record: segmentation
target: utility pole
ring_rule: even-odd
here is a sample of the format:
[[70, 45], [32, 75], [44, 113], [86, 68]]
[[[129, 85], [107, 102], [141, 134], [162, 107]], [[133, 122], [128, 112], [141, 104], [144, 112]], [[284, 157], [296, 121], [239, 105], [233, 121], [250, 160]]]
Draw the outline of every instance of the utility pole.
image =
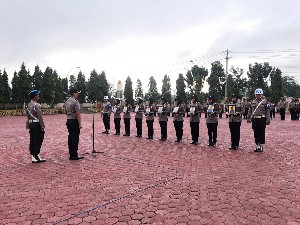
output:
[[226, 58], [225, 56], [226, 64], [226, 70], [225, 75], [226, 79], [225, 84], [225, 100], [226, 102], [228, 98], [227, 98], [228, 96], [227, 95], [228, 89], [227, 91], [228, 87], [227, 83], [228, 79], [228, 65], [229, 55], [228, 57], [229, 52], [227, 48], [226, 53]]

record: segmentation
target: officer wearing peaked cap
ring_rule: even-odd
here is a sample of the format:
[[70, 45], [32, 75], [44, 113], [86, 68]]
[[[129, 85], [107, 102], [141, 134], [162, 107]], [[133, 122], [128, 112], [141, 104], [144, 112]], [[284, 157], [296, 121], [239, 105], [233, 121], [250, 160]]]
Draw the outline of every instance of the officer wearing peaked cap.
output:
[[231, 135], [231, 147], [228, 149], [236, 150], [238, 149], [240, 140], [240, 130], [242, 119], [242, 115], [243, 115], [245, 110], [243, 106], [243, 104], [238, 101], [237, 102], [237, 98], [235, 94], [232, 94], [232, 98], [230, 103], [229, 103], [227, 107], [228, 109], [229, 126]]
[[41, 106], [38, 102], [39, 98], [40, 91], [38, 90], [32, 90], [29, 94], [31, 101], [28, 105], [27, 108], [27, 117], [29, 124], [30, 142], [29, 147], [30, 153], [32, 157], [32, 163], [37, 163], [47, 161], [40, 157], [40, 151], [44, 138], [44, 132], [45, 126], [42, 115]]
[[136, 105], [135, 112], [136, 113], [135, 117], [137, 133], [136, 137], [141, 138], [142, 136], [142, 123], [144, 111], [145, 111], [143, 103], [143, 99], [140, 97], [138, 97], [136, 101]]
[[109, 99], [108, 96], [104, 96], [104, 102], [102, 106], [102, 114], [103, 122], [105, 127], [105, 131], [104, 131], [101, 133], [109, 134], [110, 128], [110, 116], [112, 111], [112, 107], [110, 101], [109, 103]]
[[120, 100], [119, 98], [115, 98], [115, 104], [113, 108], [114, 116], [115, 132], [114, 136], [115, 135], [120, 135], [120, 127], [121, 115], [122, 109], [120, 105]]
[[190, 144], [198, 145], [199, 131], [200, 118], [202, 107], [201, 105], [197, 103], [197, 97], [194, 95], [191, 100], [190, 107], [190, 122], [192, 141]]
[[174, 117], [173, 121], [176, 133], [177, 140], [174, 142], [182, 142], [183, 132], [183, 124], [184, 120], [183, 117], [185, 113], [184, 107], [182, 106], [182, 102], [179, 96], [178, 98], [178, 95], [174, 101], [175, 106], [173, 110], [174, 116]]
[[79, 89], [73, 88], [71, 90], [70, 88], [70, 93], [71, 97], [65, 102], [65, 111], [67, 115], [67, 123], [66, 123], [68, 131], [69, 132], [68, 139], [69, 155], [70, 155], [69, 159], [72, 160], [78, 160], [83, 159], [83, 157], [79, 157], [78, 154], [78, 146], [79, 142], [80, 130], [82, 127], [81, 119], [80, 106], [79, 101], [77, 100], [80, 93]]
[[122, 136], [130, 136], [130, 125], [131, 115], [130, 113], [132, 109], [132, 107], [129, 103], [128, 100], [125, 99], [125, 103], [123, 109], [123, 117], [125, 128], [125, 134]]
[[278, 102], [278, 107], [280, 112], [281, 120], [285, 120], [285, 112], [287, 107], [287, 103], [285, 101], [283, 97], [282, 97], [279, 103]]
[[254, 132], [254, 135], [256, 146], [255, 152], [262, 152], [263, 150], [263, 146], [265, 143], [265, 133], [266, 125], [270, 125], [270, 105], [262, 95], [263, 95], [263, 90], [259, 88], [255, 90], [255, 100], [252, 101], [249, 110], [247, 120], [248, 124], [252, 122], [252, 128]]
[[218, 104], [213, 102], [214, 100], [213, 96], [209, 96], [208, 101], [207, 116], [206, 121], [208, 132], [209, 139], [209, 143], [208, 146], [215, 146], [217, 141], [217, 134], [218, 120], [218, 116], [220, 112], [220, 109]]
[[161, 129], [161, 138], [158, 140], [165, 141], [167, 140], [167, 128], [168, 118], [167, 113], [169, 112], [169, 108], [168, 108], [164, 98], [163, 96], [160, 100], [160, 105], [158, 105], [158, 110], [159, 118], [158, 118]]
[[145, 139], [153, 139], [154, 131], [153, 127], [154, 121], [154, 115], [156, 111], [156, 110], [153, 99], [151, 98], [149, 98], [148, 102], [149, 102], [148, 106], [147, 106], [145, 111], [147, 127], [148, 129], [148, 137]]

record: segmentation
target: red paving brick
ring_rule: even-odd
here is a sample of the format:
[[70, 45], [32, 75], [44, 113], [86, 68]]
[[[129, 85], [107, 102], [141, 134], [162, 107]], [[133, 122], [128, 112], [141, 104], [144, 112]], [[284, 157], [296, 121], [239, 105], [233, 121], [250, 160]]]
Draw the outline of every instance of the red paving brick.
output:
[[[300, 148], [300, 121], [280, 121], [278, 117], [271, 121], [271, 125], [267, 127], [265, 153], [253, 153], [254, 143], [251, 125], [243, 121], [241, 132], [241, 145], [238, 151], [229, 151], [230, 135], [226, 118], [219, 119], [218, 136], [218, 143], [215, 148], [207, 147], [207, 131], [204, 118], [200, 121], [200, 142], [198, 146], [190, 145], [191, 138], [188, 118], [185, 117], [183, 143], [175, 143], [175, 133], [171, 117], [168, 126], [168, 139], [165, 143], [159, 141], [160, 128], [156, 117], [154, 141], [145, 139], [147, 132], [145, 120], [143, 122], [143, 139], [135, 138], [135, 120], [131, 120], [131, 137], [114, 136], [112, 131], [110, 135], [101, 134], [103, 127], [100, 115], [95, 114], [95, 148], [106, 153], [96, 155], [86, 154], [83, 161], [68, 161], [67, 130], [65, 124], [65, 115], [54, 115], [44, 116], [46, 127], [46, 134], [41, 153], [48, 162], [41, 164], [32, 164], [28, 153], [29, 135], [25, 128], [25, 117], [0, 117], [1, 128], [0, 141], [0, 203], [0, 224], [35, 224], [54, 225], [76, 224], [87, 225], [112, 224], [281, 224], [293, 225], [300, 224], [300, 156], [298, 152]], [[83, 118], [83, 126], [80, 137], [79, 154], [91, 153], [92, 147], [91, 129], [92, 115], [86, 114]]]

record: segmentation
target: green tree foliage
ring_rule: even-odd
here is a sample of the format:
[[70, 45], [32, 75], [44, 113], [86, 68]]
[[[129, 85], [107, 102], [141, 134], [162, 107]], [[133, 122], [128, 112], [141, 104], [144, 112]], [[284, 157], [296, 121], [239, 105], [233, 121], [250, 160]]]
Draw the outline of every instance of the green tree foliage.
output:
[[271, 83], [270, 90], [270, 98], [269, 96], [270, 101], [274, 102], [275, 103], [279, 102], [281, 97], [283, 96], [282, 73], [280, 69], [276, 68], [276, 69], [274, 68], [270, 74]]
[[135, 93], [135, 98], [139, 97], [143, 98], [145, 96], [143, 94], [142, 83], [140, 79], [137, 79]]
[[43, 73], [40, 69], [38, 65], [36, 65], [34, 71], [33, 75], [32, 76], [32, 85], [34, 89], [40, 90], [42, 89], [43, 77]]
[[260, 88], [261, 88], [264, 90], [264, 94], [268, 97], [268, 90], [267, 79], [269, 76], [272, 70], [272, 68], [269, 64], [269, 63], [266, 62], [262, 64], [256, 63], [254, 65], [250, 64], [249, 66], [249, 70], [247, 73], [249, 79], [248, 80], [248, 87], [250, 95], [250, 96], [254, 96], [255, 89]]
[[3, 92], [2, 90], [3, 99], [2, 97], [3, 103], [7, 104], [11, 101], [10, 97], [11, 99], [11, 89], [9, 85], [8, 79], [8, 75], [5, 69], [3, 71], [2, 78]]
[[149, 79], [149, 83], [148, 84], [149, 88], [148, 93], [148, 97], [153, 99], [154, 101], [158, 101], [159, 97], [159, 95], [157, 87], [157, 83], [154, 77], [152, 75]]
[[88, 96], [90, 100], [95, 101], [95, 100], [99, 101], [104, 99], [100, 97], [103, 95], [102, 94], [101, 85], [100, 81], [101, 83], [100, 77], [97, 73], [95, 69], [93, 69], [90, 74], [90, 77], [87, 83]]
[[196, 65], [194, 65], [191, 70], [193, 76], [194, 84], [194, 93], [197, 97], [199, 100], [200, 98], [203, 86], [205, 80], [208, 75], [208, 70], [203, 67], [199, 67]]
[[69, 90], [72, 88], [74, 88], [76, 83], [76, 78], [74, 74], [71, 74], [69, 78], [70, 85], [69, 86]]
[[110, 86], [106, 78], [106, 75], [104, 71], [103, 70], [99, 76], [100, 85], [101, 95], [100, 97], [102, 101], [104, 97], [104, 96], [108, 96], [109, 95], [110, 87]]
[[85, 98], [87, 90], [85, 76], [81, 71], [78, 73], [77, 80], [75, 86], [77, 89], [81, 91], [81, 93], [78, 98], [79, 102], [82, 103], [85, 101]]
[[55, 96], [56, 80], [58, 79], [58, 75], [57, 74], [52, 68], [48, 66], [45, 70], [44, 73], [42, 83], [41, 98], [40, 96], [41, 102], [49, 104], [54, 103]]
[[179, 74], [179, 76], [177, 80], [176, 81], [176, 96], [179, 96], [182, 100], [182, 101], [186, 102], [187, 100], [186, 91], [185, 93], [186, 86], [184, 78], [182, 74]]
[[134, 104], [133, 94], [133, 90], [132, 81], [130, 77], [128, 76], [125, 82], [124, 91], [124, 97], [127, 101], [127, 102], [133, 106]]
[[60, 103], [65, 102], [65, 95], [62, 84], [62, 80], [59, 76], [55, 81], [55, 94], [54, 103]]
[[167, 75], [165, 75], [162, 81], [162, 88], [161, 92], [162, 90], [161, 96], [165, 98], [165, 101], [170, 103], [172, 101], [171, 94], [171, 86], [170, 77]]
[[[245, 91], [247, 87], [247, 80], [246, 78], [242, 78], [243, 73], [244, 73], [243, 69], [236, 68], [232, 67], [229, 74], [228, 73], [227, 81], [227, 89], [228, 93], [227, 93], [230, 100], [230, 96], [232, 96], [232, 94], [235, 94], [239, 99], [242, 98], [243, 94]], [[224, 91], [225, 89], [225, 85], [226, 83], [224, 83]]]
[[186, 81], [188, 89], [189, 89], [190, 95], [193, 95], [194, 93], [194, 78], [192, 73], [191, 70], [188, 70], [187, 72], [185, 81]]
[[66, 78], [62, 78], [61, 81], [62, 91], [64, 96], [64, 100], [63, 98], [64, 101], [69, 95], [68, 90], [68, 79]]
[[283, 76], [282, 79], [282, 83], [283, 95], [289, 97], [300, 97], [300, 85], [296, 82], [295, 77], [291, 76]]
[[18, 93], [19, 88], [18, 85], [19, 85], [18, 82], [18, 76], [16, 71], [15, 70], [14, 75], [12, 79], [11, 86], [12, 84], [12, 102], [17, 103], [19, 102], [18, 99], [19, 94]]
[[223, 98], [225, 96], [222, 94], [224, 91], [224, 83], [226, 78], [223, 66], [219, 61], [216, 61], [211, 64], [212, 65], [211, 69], [211, 73], [207, 80], [207, 81], [209, 85], [209, 94], [213, 96], [216, 99], [214, 100], [219, 100]]

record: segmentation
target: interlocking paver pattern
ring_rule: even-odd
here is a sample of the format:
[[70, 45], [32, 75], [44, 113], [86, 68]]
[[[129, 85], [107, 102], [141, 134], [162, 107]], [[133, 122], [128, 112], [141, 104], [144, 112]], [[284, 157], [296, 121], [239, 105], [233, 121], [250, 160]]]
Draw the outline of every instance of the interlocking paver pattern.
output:
[[46, 133], [41, 152], [48, 162], [40, 164], [32, 164], [28, 153], [29, 135], [25, 128], [25, 117], [1, 117], [0, 152], [0, 224], [18, 225], [37, 224], [54, 225], [78, 224], [85, 225], [116, 224], [223, 224], [227, 225], [242, 224], [282, 224], [293, 225], [300, 224], [300, 157], [299, 153], [300, 121], [281, 121], [278, 117], [271, 121], [271, 125], [267, 127], [265, 153], [254, 153], [253, 133], [250, 125], [243, 121], [241, 132], [241, 145], [239, 151], [229, 151], [230, 137], [227, 119], [219, 119], [218, 136], [218, 143], [216, 147], [207, 147], [207, 131], [204, 118], [200, 121], [200, 143], [196, 146], [188, 144], [191, 140], [189, 120], [185, 118], [183, 143], [175, 143], [176, 138], [171, 116], [168, 125], [168, 139], [165, 143], [159, 141], [160, 128], [156, 117], [154, 141], [145, 139], [147, 132], [145, 119], [143, 125], [143, 139], [136, 138], [134, 118], [131, 122], [131, 137], [113, 136], [113, 123], [111, 123], [112, 131], [109, 135], [101, 133], [103, 125], [99, 114], [95, 114], [95, 150], [103, 150], [104, 154], [90, 155], [92, 148], [92, 115], [83, 113], [83, 126], [80, 137], [79, 154], [85, 154], [85, 159], [81, 161], [69, 161], [68, 157], [66, 120], [65, 115], [45, 115]]

